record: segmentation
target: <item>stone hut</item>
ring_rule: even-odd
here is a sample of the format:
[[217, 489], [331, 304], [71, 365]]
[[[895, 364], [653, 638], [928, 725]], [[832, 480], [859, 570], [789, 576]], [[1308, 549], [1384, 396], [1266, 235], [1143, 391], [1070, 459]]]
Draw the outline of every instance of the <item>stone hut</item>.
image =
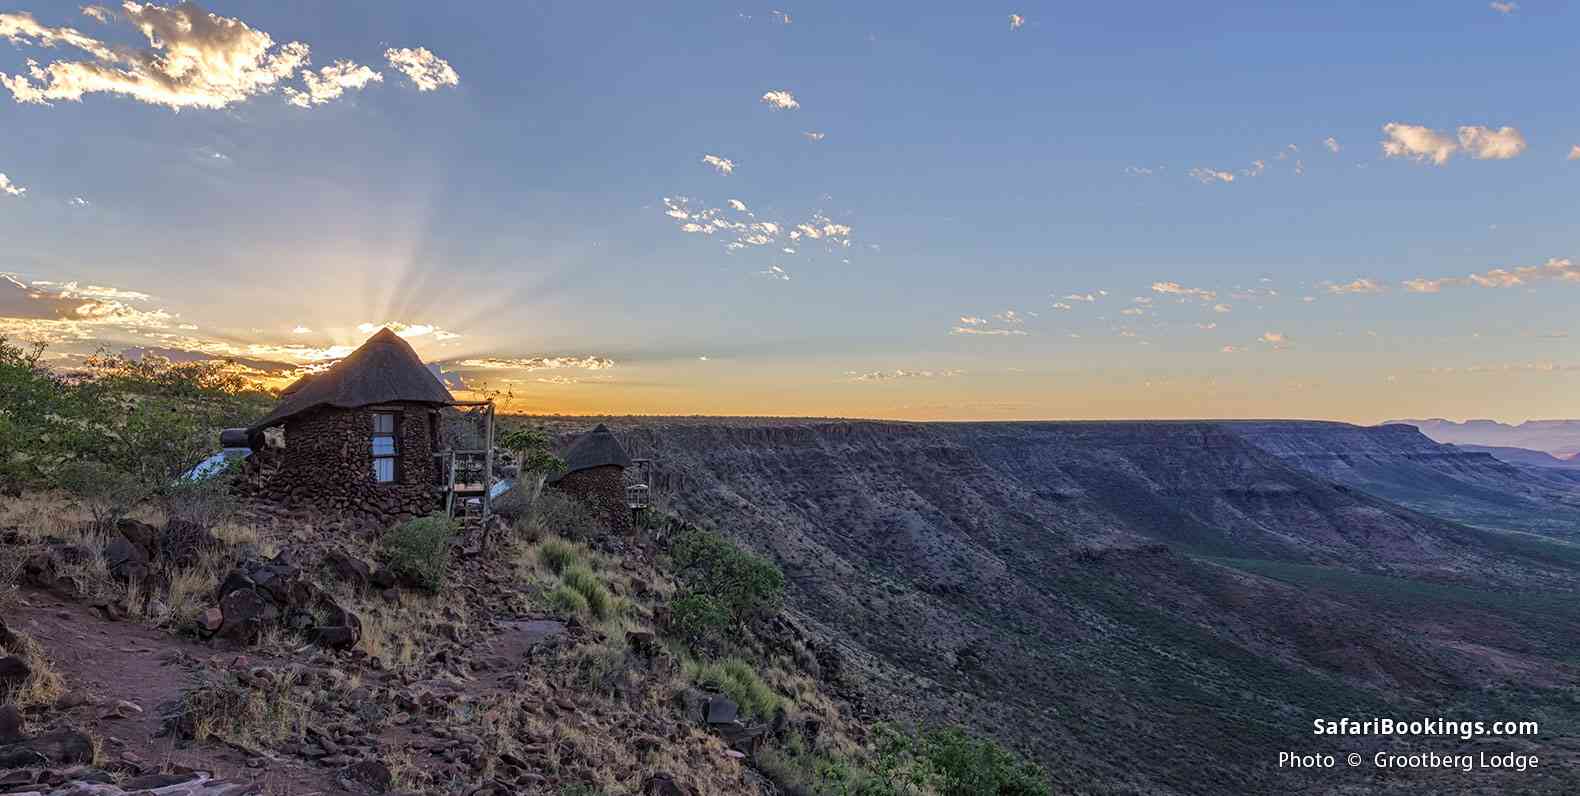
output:
[[443, 489], [435, 453], [439, 447], [440, 409], [455, 402], [451, 394], [424, 365], [408, 343], [385, 328], [328, 370], [293, 383], [283, 394], [280, 404], [267, 416], [246, 429], [248, 444], [256, 454], [265, 452], [265, 431], [283, 428], [284, 448], [250, 458], [273, 460], [250, 491], [294, 509], [306, 508], [328, 516], [365, 518], [385, 525], [438, 510]]
[[576, 438], [563, 454], [567, 469], [547, 482], [552, 486], [587, 503], [599, 518], [605, 521], [611, 531], [624, 534], [633, 530], [631, 512], [626, 501], [624, 470], [632, 464], [632, 460], [612, 432], [601, 422], [592, 430]]

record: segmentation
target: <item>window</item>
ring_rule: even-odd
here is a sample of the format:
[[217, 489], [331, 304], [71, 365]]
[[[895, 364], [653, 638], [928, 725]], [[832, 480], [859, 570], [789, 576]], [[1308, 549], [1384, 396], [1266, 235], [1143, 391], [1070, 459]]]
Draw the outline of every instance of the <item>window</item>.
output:
[[393, 413], [373, 413], [373, 429], [371, 441], [374, 480], [379, 483], [397, 483], [399, 453], [397, 443], [397, 415]]

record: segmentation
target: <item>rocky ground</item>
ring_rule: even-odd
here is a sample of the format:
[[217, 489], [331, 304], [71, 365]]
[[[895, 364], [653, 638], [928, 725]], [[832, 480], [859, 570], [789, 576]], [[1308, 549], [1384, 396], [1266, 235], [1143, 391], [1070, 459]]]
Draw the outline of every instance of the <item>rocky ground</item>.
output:
[[[197, 529], [124, 519], [112, 533], [95, 533], [55, 497], [31, 496], [0, 518], [0, 540], [21, 585], [1, 602], [0, 681], [7, 705], [0, 717], [0, 793], [83, 794], [242, 794], [397, 793], [532, 794], [737, 794], [773, 791], [752, 763], [763, 736], [837, 731], [852, 724], [838, 701], [788, 664], [776, 670], [796, 710], [754, 718], [686, 672], [686, 652], [661, 638], [663, 598], [674, 588], [658, 567], [653, 541], [634, 538], [580, 550], [620, 608], [604, 618], [555, 607], [544, 598], [550, 581], [538, 546], [503, 528], [473, 529], [455, 539], [448, 580], [438, 593], [428, 593], [379, 566], [375, 541], [297, 518], [257, 514], [239, 528]], [[779, 634], [802, 632], [787, 616], [775, 622]]]

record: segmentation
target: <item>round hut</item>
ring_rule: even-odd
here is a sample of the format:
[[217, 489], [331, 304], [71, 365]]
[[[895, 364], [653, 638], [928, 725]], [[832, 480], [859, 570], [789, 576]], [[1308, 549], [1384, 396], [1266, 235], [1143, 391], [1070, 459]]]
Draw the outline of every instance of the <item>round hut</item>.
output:
[[425, 515], [439, 507], [439, 465], [433, 454], [438, 445], [439, 410], [455, 401], [404, 339], [383, 328], [356, 350], [323, 373], [299, 380], [284, 391], [280, 403], [269, 415], [246, 429], [248, 444], [255, 452], [265, 448], [265, 431], [283, 429], [284, 449], [271, 452], [279, 463], [255, 489], [261, 496], [295, 508], [308, 508], [335, 516], [360, 516], [385, 524], [409, 517]]
[[576, 438], [563, 454], [567, 469], [548, 481], [550, 485], [587, 503], [599, 518], [605, 521], [612, 532], [625, 533], [632, 531], [631, 511], [627, 505], [623, 471], [633, 463], [626, 451], [606, 425], [601, 424]]

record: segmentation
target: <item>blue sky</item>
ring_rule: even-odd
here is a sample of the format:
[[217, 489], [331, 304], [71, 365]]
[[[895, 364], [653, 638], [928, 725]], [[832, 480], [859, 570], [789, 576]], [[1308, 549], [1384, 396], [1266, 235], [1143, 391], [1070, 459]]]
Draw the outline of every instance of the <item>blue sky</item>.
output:
[[[111, 4], [86, 15], [78, 4], [19, 0], [0, 8], [0, 174], [0, 334], [47, 341], [64, 366], [92, 348], [155, 348], [177, 356], [236, 356], [278, 377], [329, 361], [379, 325], [397, 324], [422, 353], [467, 383], [511, 390], [520, 408], [539, 411], [844, 415], [916, 418], [1304, 416], [1371, 422], [1399, 416], [1530, 418], [1573, 414], [1572, 304], [1580, 283], [1571, 236], [1580, 124], [1569, 105], [1580, 11], [1558, 3], [1361, 3], [1311, 7], [1171, 4], [736, 4], [223, 2], [195, 6]], [[74, 64], [115, 72], [116, 90], [74, 92]], [[339, 94], [311, 90], [327, 66], [349, 82]], [[230, 37], [180, 31], [183, 18], [218, 24]], [[138, 28], [173, 23], [173, 41]]]

